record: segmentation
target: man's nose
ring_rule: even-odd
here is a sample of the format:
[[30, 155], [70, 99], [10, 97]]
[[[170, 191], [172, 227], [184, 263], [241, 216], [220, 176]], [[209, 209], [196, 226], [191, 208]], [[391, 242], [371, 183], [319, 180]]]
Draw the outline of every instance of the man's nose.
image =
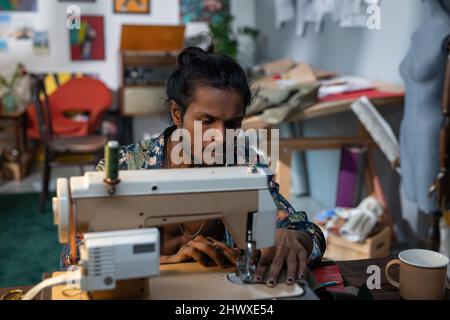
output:
[[[214, 141], [217, 143], [223, 143], [225, 140], [226, 128], [224, 123], [217, 123], [214, 125], [214, 129], [218, 131], [217, 132], [218, 134], [214, 136]], [[220, 131], [220, 135], [219, 133]]]

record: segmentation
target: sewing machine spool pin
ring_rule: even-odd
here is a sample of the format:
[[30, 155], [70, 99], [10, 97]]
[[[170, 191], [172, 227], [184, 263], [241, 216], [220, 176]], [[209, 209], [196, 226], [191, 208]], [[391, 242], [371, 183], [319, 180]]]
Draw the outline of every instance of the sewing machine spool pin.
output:
[[108, 187], [108, 194], [113, 197], [116, 193], [116, 186], [120, 183], [119, 174], [119, 151], [120, 147], [118, 141], [111, 141], [106, 144], [105, 149], [105, 170], [106, 176], [104, 180], [105, 185]]

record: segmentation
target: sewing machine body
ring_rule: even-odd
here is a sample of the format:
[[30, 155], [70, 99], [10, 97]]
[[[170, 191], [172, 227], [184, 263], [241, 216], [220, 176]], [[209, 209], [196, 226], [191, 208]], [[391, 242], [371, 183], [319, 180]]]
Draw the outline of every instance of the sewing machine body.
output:
[[[96, 234], [100, 233], [152, 228], [172, 224], [211, 219], [221, 219], [230, 233], [236, 245], [249, 251], [255, 248], [272, 247], [275, 243], [276, 217], [277, 209], [268, 187], [268, 178], [265, 171], [257, 168], [237, 167], [214, 168], [131, 171], [119, 172], [120, 183], [112, 185], [105, 182], [105, 175], [101, 172], [90, 172], [81, 177], [74, 177], [70, 179], [57, 179], [57, 197], [53, 199], [54, 215], [55, 224], [59, 226], [59, 239], [61, 243], [74, 243], [76, 233]], [[301, 286], [289, 286], [283, 285], [270, 289], [263, 284], [238, 284], [231, 282], [228, 278], [229, 273], [237, 269], [206, 269], [196, 264], [181, 264], [169, 266], [160, 266], [161, 274], [155, 271], [149, 279], [129, 276], [115, 278], [114, 289], [88, 293], [95, 299], [139, 298], [144, 299], [263, 299], [298, 296], [303, 292]], [[85, 269], [87, 278], [91, 277], [91, 283], [101, 283], [102, 278], [96, 280], [91, 270]], [[63, 299], [61, 286], [53, 289], [55, 299]], [[89, 266], [89, 256], [85, 254], [86, 261], [82, 261], [82, 266]], [[251, 270], [249, 266], [243, 270]], [[85, 250], [82, 244], [81, 251]]]
[[245, 250], [248, 227], [252, 232], [252, 236], [257, 248], [271, 247], [275, 244], [276, 207], [268, 189], [267, 175], [260, 169], [253, 172], [246, 167], [226, 168], [177, 169], [167, 170], [127, 171], [120, 172], [120, 183], [114, 187], [116, 193], [109, 195], [110, 187], [105, 186], [103, 172], [90, 172], [81, 177], [72, 177], [69, 182], [65, 179], [59, 179], [57, 183], [57, 197], [54, 201], [55, 223], [59, 225], [59, 239], [61, 243], [69, 243], [71, 228], [80, 233], [124, 230], [164, 226], [170, 224], [213, 219], [222, 219], [237, 246]]

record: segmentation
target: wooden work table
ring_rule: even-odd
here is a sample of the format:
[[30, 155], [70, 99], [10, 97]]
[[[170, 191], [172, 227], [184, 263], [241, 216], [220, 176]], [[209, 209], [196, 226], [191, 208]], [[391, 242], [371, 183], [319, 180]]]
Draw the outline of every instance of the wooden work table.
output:
[[[312, 119], [329, 116], [345, 112], [351, 111], [351, 106], [357, 99], [348, 99], [329, 102], [319, 102], [299, 112], [288, 121], [291, 122], [302, 121]], [[260, 115], [256, 115], [246, 118], [243, 124], [243, 128], [246, 129], [250, 128], [257, 129], [272, 128], [272, 125], [264, 121]], [[404, 101], [404, 96], [402, 95], [397, 97], [381, 98], [370, 99], [373, 104], [377, 107], [391, 106], [402, 106]], [[404, 89], [401, 85], [378, 82], [373, 82], [375, 89], [382, 91], [396, 93], [404, 93]]]
[[[387, 281], [384, 272], [385, 265], [391, 260], [388, 258], [382, 258], [380, 259], [360, 260], [337, 262], [336, 264], [340, 266], [341, 272], [347, 287], [354, 287], [359, 288], [365, 284], [369, 275], [367, 273], [367, 268], [371, 265], [376, 265], [380, 267], [381, 271], [381, 290], [374, 290], [370, 291], [375, 300], [401, 300], [398, 289], [390, 285]], [[0, 298], [6, 291], [13, 289], [19, 289], [26, 292], [32, 288], [29, 285], [24, 287], [12, 288], [6, 288], [0, 289]], [[390, 272], [391, 276], [396, 280], [398, 277], [399, 268], [392, 268]], [[450, 300], [450, 290], [447, 290], [446, 300]], [[49, 299], [48, 295], [44, 295], [43, 299]]]

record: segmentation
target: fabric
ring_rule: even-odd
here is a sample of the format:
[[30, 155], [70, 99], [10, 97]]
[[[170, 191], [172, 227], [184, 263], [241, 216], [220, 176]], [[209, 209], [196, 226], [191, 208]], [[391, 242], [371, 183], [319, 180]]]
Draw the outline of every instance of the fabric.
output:
[[[320, 262], [326, 249], [326, 241], [321, 229], [309, 221], [305, 212], [297, 212], [284, 197], [279, 192], [279, 185], [273, 180], [273, 175], [269, 175], [268, 180], [270, 192], [277, 206], [280, 211], [277, 218], [277, 228], [284, 229], [301, 230], [311, 235], [313, 242], [313, 249], [308, 261], [311, 265]], [[164, 167], [164, 147], [167, 139], [176, 127], [172, 127], [165, 130], [165, 132], [155, 138], [127, 146], [123, 146], [120, 151], [119, 170], [138, 170], [161, 169]], [[66, 270], [70, 263], [70, 247], [64, 246], [61, 256], [61, 268]], [[105, 161], [101, 160], [96, 169], [103, 172], [105, 168]], [[78, 246], [82, 240], [83, 239], [79, 239]], [[265, 167], [261, 164], [260, 167]]]
[[320, 99], [320, 102], [323, 103], [334, 102], [346, 100], [355, 100], [359, 99], [364, 96], [371, 100], [374, 99], [398, 98], [404, 97], [404, 92], [390, 92], [382, 91], [375, 89], [370, 89], [368, 90], [363, 90], [355, 92], [346, 93], [340, 94], [332, 94]]
[[293, 117], [299, 112], [313, 105], [318, 102], [318, 91], [320, 86], [317, 84], [313, 84], [311, 85], [303, 85], [299, 86], [298, 90], [290, 97], [288, 101], [275, 108], [271, 108], [264, 110], [261, 116], [264, 121], [268, 123], [273, 125], [277, 125], [287, 121], [292, 117]]
[[257, 114], [263, 112], [265, 109], [276, 106], [286, 101], [292, 93], [292, 89], [288, 88], [281, 89], [275, 88], [269, 88], [261, 87], [256, 91], [254, 100], [252, 104], [247, 108], [246, 115], [249, 116]]
[[59, 263], [58, 255], [61, 250], [61, 246], [58, 240], [57, 231], [53, 224], [52, 211], [49, 205], [43, 214], [39, 210], [39, 205], [40, 193], [21, 193], [13, 194], [0, 194], [0, 288], [4, 288], [22, 286], [27, 286], [38, 283], [42, 280], [42, 274], [51, 270], [57, 270]]
[[266, 122], [273, 125], [277, 125], [289, 120], [292, 117], [302, 110], [311, 106], [318, 102], [318, 96], [319, 84], [302, 84], [294, 87], [277, 89], [273, 88], [260, 87], [256, 93], [254, 101], [247, 111], [247, 116], [249, 116], [261, 113], [261, 118]]

